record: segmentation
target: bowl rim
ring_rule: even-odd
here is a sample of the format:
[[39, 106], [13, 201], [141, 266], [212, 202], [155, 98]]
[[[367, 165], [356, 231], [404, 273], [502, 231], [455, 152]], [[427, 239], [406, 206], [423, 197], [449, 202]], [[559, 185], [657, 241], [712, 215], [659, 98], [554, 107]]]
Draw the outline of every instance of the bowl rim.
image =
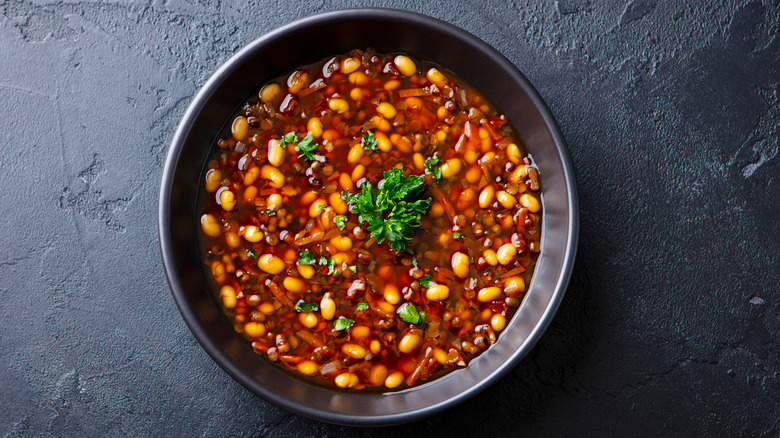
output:
[[[570, 155], [558, 125], [549, 108], [535, 88], [513, 63], [497, 50], [470, 32], [436, 18], [410, 11], [386, 8], [351, 8], [331, 11], [304, 17], [260, 36], [245, 46], [223, 63], [199, 90], [183, 115], [172, 140], [163, 169], [160, 188], [158, 219], [159, 246], [166, 278], [177, 306], [187, 326], [207, 354], [227, 373], [251, 392], [280, 407], [303, 416], [325, 422], [357, 426], [373, 426], [406, 423], [435, 414], [471, 398], [497, 381], [529, 353], [549, 326], [562, 300], [571, 278], [578, 244], [579, 228], [579, 207], [575, 176]], [[194, 309], [184, 293], [174, 258], [171, 231], [169, 227], [171, 219], [171, 202], [174, 178], [190, 127], [220, 84], [256, 51], [265, 46], [296, 33], [299, 29], [356, 19], [365, 20], [393, 20], [431, 28], [479, 51], [503, 69], [522, 90], [541, 117], [560, 158], [567, 200], [569, 204], [566, 248], [563, 249], [562, 268], [549, 301], [535, 326], [514, 353], [491, 373], [473, 386], [455, 396], [424, 408], [384, 415], [363, 416], [322, 411], [289, 399], [275, 392], [264, 390], [260, 384], [243, 373], [212, 339], [206, 329], [200, 323]], [[398, 394], [414, 390], [423, 386], [386, 394]], [[358, 397], [374, 395], [355, 393]]]

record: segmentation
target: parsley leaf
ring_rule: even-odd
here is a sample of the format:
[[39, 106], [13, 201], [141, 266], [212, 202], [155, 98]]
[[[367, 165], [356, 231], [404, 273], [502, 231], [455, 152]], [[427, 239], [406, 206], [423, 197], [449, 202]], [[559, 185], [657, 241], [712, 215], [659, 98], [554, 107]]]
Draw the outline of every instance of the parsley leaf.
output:
[[318, 261], [319, 265], [328, 267], [328, 275], [330, 275], [334, 274], [335, 270], [335, 262], [332, 258], [328, 258], [324, 256], [320, 256], [319, 260]]
[[372, 151], [378, 149], [377, 140], [372, 132], [367, 132], [363, 134], [362, 141], [362, 148], [367, 151]]
[[440, 160], [437, 154], [435, 154], [431, 157], [428, 157], [425, 161], [424, 165], [424, 169], [426, 174], [431, 174], [438, 182], [441, 178], [441, 167], [439, 166]]
[[299, 255], [299, 258], [297, 262], [300, 265], [313, 265], [317, 262], [316, 261], [313, 255], [307, 250], [303, 250]]
[[356, 310], [359, 311], [363, 311], [368, 310], [369, 307], [367, 301], [359, 301], [357, 304]]
[[432, 282], [432, 276], [430, 275], [424, 275], [419, 281], [419, 283], [422, 287], [429, 288], [433, 285]]
[[333, 323], [334, 327], [333, 331], [340, 331], [348, 329], [354, 322], [354, 321], [355, 320], [342, 317], [337, 318]]
[[315, 208], [318, 211], [324, 211], [325, 209], [326, 208], [324, 203], [320, 203], [316, 205]]
[[416, 175], [404, 176], [402, 169], [394, 168], [384, 173], [384, 180], [380, 183], [378, 188], [374, 188], [370, 182], [366, 182], [362, 187], [362, 192], [357, 195], [342, 191], [342, 197], [353, 206], [352, 211], [358, 215], [359, 223], [368, 223], [368, 229], [379, 244], [387, 240], [390, 247], [403, 252], [411, 241], [416, 228], [420, 227], [421, 216], [427, 212], [431, 205], [431, 198], [422, 199], [424, 192], [423, 186], [424, 177]]
[[297, 135], [291, 131], [284, 135], [280, 141], [281, 147], [284, 148], [289, 143], [295, 145], [296, 149], [299, 152], [298, 159], [307, 159], [313, 161], [318, 161], [322, 158], [313, 153], [317, 150], [318, 144], [313, 143], [314, 137], [310, 134], [300, 141], [297, 140]]
[[305, 313], [314, 312], [319, 310], [319, 306], [315, 303], [310, 303], [300, 300], [295, 304], [294, 309], [295, 311]]
[[246, 255], [254, 259], [257, 259], [257, 255], [256, 252], [251, 249], [247, 248], [245, 248]]
[[419, 313], [415, 307], [412, 303], [405, 303], [398, 308], [397, 312], [401, 319], [406, 322], [413, 324], [421, 325], [425, 323], [425, 312]]
[[456, 239], [460, 239], [462, 237], [462, 233], [460, 232], [454, 232], [453, 234], [453, 238]]
[[347, 268], [354, 273], [358, 272], [357, 271], [357, 267], [354, 265], [350, 266]]
[[334, 217], [334, 222], [337, 227], [342, 230], [345, 228], [346, 224], [347, 217], [343, 215], [338, 215]]

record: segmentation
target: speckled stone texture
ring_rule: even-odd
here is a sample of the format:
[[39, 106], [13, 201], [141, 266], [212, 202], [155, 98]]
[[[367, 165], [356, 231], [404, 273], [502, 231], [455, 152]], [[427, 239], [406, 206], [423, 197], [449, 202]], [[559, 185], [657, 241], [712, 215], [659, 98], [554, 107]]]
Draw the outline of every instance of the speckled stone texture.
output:
[[[173, 0], [125, 1], [0, 0], [0, 240], [5, 251], [0, 255], [0, 436], [496, 436], [780, 436], [780, 159], [778, 152], [780, 113], [780, 6], [777, 1], [725, 2], [550, 0], [468, 2], [248, 1]], [[496, 47], [521, 69], [540, 91], [560, 123], [577, 171], [581, 206], [581, 240], [574, 277], [557, 317], [532, 354], [503, 379], [479, 396], [434, 418], [405, 426], [363, 430], [325, 424], [292, 415], [261, 400], [236, 383], [207, 356], [184, 325], [167, 288], [158, 250], [156, 216], [161, 167], [178, 120], [198, 88], [233, 52], [265, 32], [315, 12], [354, 6], [391, 6], [432, 15], [466, 29]]]

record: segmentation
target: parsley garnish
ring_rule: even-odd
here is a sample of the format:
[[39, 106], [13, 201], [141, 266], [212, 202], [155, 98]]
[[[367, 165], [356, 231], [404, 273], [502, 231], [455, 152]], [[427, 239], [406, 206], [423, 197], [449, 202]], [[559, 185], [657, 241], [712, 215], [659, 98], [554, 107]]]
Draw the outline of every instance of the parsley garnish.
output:
[[454, 232], [453, 234], [453, 238], [456, 239], [460, 239], [462, 237], [462, 233], [458, 232]]
[[342, 215], [338, 215], [334, 217], [334, 222], [337, 227], [342, 230], [345, 228], [346, 224], [347, 217]]
[[295, 311], [305, 313], [314, 312], [319, 310], [319, 306], [315, 303], [310, 303], [300, 300], [295, 304], [294, 309]]
[[405, 303], [398, 308], [397, 312], [401, 319], [406, 322], [413, 324], [421, 325], [425, 323], [426, 316], [425, 312], [418, 312], [414, 305], [411, 303]]
[[257, 254], [252, 249], [246, 248], [245, 249], [246, 255], [254, 259], [257, 259]]
[[363, 134], [362, 141], [362, 148], [367, 151], [372, 151], [378, 149], [377, 142], [373, 133], [371, 132], [367, 132]]
[[425, 161], [424, 165], [424, 169], [426, 174], [431, 174], [437, 181], [441, 179], [441, 168], [442, 167], [438, 166], [440, 160], [436, 153], [432, 157], [428, 157]]
[[424, 275], [419, 281], [419, 283], [422, 287], [429, 288], [432, 286], [432, 276], [430, 275]]
[[324, 256], [320, 256], [319, 260], [318, 261], [320, 266], [326, 266], [328, 269], [328, 275], [330, 275], [334, 274], [335, 270], [335, 262], [332, 258], [328, 258]]
[[318, 144], [313, 143], [314, 137], [310, 134], [306, 136], [303, 140], [297, 142], [297, 137], [293, 131], [285, 134], [280, 141], [281, 147], [285, 147], [287, 143], [295, 144], [296, 150], [299, 152], [298, 159], [307, 159], [313, 161], [320, 159], [313, 153], [317, 150]]
[[341, 331], [349, 328], [354, 322], [354, 321], [355, 320], [342, 317], [337, 318], [333, 323], [334, 327], [333, 331]]
[[317, 262], [316, 261], [313, 255], [307, 250], [303, 250], [299, 255], [299, 258], [297, 262], [300, 265], [313, 265]]
[[319, 203], [321, 204], [317, 204], [315, 208], [318, 211], [324, 211], [325, 209], [325, 204], [323, 203]]
[[274, 216], [276, 215], [276, 211], [273, 209], [269, 208], [260, 211], [260, 214], [267, 214], [270, 216]]
[[419, 227], [421, 216], [427, 212], [431, 205], [431, 198], [423, 199], [423, 187], [424, 180], [422, 176], [412, 175], [405, 177], [401, 169], [394, 168], [384, 173], [384, 181], [375, 189], [369, 181], [362, 186], [362, 192], [356, 195], [349, 192], [342, 192], [341, 196], [353, 206], [352, 212], [357, 214], [360, 222], [369, 224], [368, 229], [379, 244], [387, 240], [390, 247], [399, 251], [405, 250], [407, 244], [411, 242], [415, 229]]
[[357, 271], [357, 267], [354, 265], [350, 266], [347, 268], [354, 273], [358, 272]]
[[356, 310], [359, 311], [363, 311], [368, 310], [368, 305], [367, 301], [359, 301], [357, 304]]

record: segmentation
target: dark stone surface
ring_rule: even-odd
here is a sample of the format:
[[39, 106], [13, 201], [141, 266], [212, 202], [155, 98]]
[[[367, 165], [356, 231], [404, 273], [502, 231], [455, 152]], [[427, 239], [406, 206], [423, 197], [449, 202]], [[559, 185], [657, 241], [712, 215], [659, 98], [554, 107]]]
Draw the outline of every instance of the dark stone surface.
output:
[[[780, 113], [780, 7], [777, 2], [579, 1], [574, 0], [470, 3], [392, 1], [240, 2], [169, 0], [99, 2], [0, 0], [0, 239], [6, 251], [0, 257], [0, 436], [354, 436], [440, 436], [704, 435], [779, 436], [780, 430], [780, 161], [778, 157]], [[303, 16], [340, 7], [372, 5], [416, 10], [463, 27], [499, 49], [531, 79], [556, 115], [573, 156], [581, 199], [581, 242], [574, 277], [559, 314], [532, 354], [505, 378], [476, 398], [436, 417], [407, 426], [360, 430], [324, 424], [291, 415], [250, 394], [219, 369], [197, 344], [179, 316], [164, 278], [157, 244], [156, 213], [161, 167], [176, 124], [197, 89], [232, 53], [261, 34]]]

